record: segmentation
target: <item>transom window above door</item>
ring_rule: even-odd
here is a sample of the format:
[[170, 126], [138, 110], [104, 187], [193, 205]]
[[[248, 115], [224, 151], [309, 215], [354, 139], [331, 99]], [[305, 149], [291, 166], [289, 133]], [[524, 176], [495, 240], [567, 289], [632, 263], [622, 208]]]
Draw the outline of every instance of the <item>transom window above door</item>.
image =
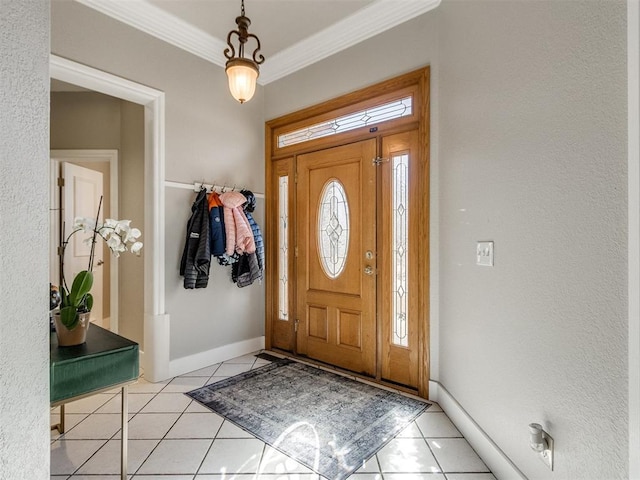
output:
[[278, 148], [289, 146], [320, 138], [345, 132], [366, 126], [371, 126], [378, 123], [403, 117], [412, 115], [412, 97], [408, 96], [400, 99], [338, 117], [296, 130], [284, 134], [278, 135]]

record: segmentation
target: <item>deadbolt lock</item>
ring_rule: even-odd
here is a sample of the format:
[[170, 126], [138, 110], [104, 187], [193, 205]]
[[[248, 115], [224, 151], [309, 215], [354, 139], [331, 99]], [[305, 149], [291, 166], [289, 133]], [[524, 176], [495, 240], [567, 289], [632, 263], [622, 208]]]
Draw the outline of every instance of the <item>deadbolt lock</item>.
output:
[[369, 260], [373, 259], [374, 255], [372, 251], [369, 250], [365, 252], [365, 258]]

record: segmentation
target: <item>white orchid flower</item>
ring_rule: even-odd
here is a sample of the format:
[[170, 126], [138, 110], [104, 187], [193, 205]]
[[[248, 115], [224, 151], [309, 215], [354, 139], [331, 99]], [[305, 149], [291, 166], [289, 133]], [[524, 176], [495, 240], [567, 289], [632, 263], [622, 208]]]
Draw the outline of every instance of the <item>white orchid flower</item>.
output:
[[122, 241], [125, 243], [129, 242], [133, 242], [134, 240], [131, 234], [132, 234], [132, 229], [128, 227], [127, 227], [120, 236], [121, 236]]
[[141, 235], [141, 231], [137, 228], [132, 228], [129, 233], [129, 238], [133, 241], [140, 237]]
[[141, 242], [135, 242], [131, 247], [131, 252], [139, 256], [141, 252], [142, 246], [143, 248], [143, 243]]
[[74, 220], [74, 229], [80, 229], [84, 232], [93, 231], [96, 226], [95, 219], [84, 217], [76, 217]]
[[129, 220], [121, 220], [116, 223], [115, 228], [115, 232], [119, 234], [123, 232], [128, 232], [130, 229], [130, 225], [131, 221]]
[[115, 253], [116, 251], [120, 251], [120, 248], [119, 248], [122, 244], [120, 237], [117, 235], [111, 235], [107, 241], [108, 242], [106, 242], [109, 248]]
[[118, 221], [113, 219], [107, 218], [104, 223], [104, 227], [109, 228], [114, 228], [117, 226], [118, 222]]

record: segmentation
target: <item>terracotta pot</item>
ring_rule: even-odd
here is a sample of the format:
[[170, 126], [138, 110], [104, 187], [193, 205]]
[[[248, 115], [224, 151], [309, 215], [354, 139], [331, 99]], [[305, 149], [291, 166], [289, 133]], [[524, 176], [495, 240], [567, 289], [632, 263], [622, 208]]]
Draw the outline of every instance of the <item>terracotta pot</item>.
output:
[[79, 318], [78, 324], [70, 331], [61, 321], [59, 312], [55, 312], [54, 315], [55, 328], [58, 340], [58, 346], [73, 346], [85, 343], [87, 333], [90, 323], [90, 312], [78, 314]]

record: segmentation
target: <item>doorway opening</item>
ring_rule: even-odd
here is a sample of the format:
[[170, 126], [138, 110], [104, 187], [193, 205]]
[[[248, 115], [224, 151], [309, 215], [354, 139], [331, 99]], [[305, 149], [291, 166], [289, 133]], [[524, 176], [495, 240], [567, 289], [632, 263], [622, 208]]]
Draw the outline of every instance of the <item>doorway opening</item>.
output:
[[165, 224], [164, 179], [165, 148], [164, 143], [164, 93], [160, 91], [54, 55], [50, 55], [50, 77], [54, 79], [144, 106], [144, 209], [144, 225], [141, 229], [144, 235], [144, 279], [143, 283], [144, 297], [144, 352], [141, 356], [141, 364], [144, 369], [145, 378], [152, 382], [164, 380], [170, 377], [170, 331], [169, 316], [165, 311], [164, 276], [164, 228]]
[[[60, 244], [63, 223], [67, 234], [75, 216], [95, 215], [100, 196], [104, 197], [101, 206], [102, 218], [118, 218], [118, 150], [61, 150], [55, 149], [50, 151], [51, 165], [50, 186], [51, 190], [50, 229], [51, 236], [50, 271], [50, 283], [57, 284], [60, 278], [59, 265], [59, 253], [55, 247]], [[91, 322], [118, 334], [119, 292], [119, 263], [112, 259], [108, 252], [102, 251], [98, 255], [94, 277], [94, 304]], [[71, 192], [76, 177], [87, 179], [83, 183], [89, 186], [94, 198], [82, 199], [78, 202], [72, 201], [76, 195], [86, 194], [86, 190], [82, 192]], [[86, 268], [82, 260], [77, 268], [71, 268], [74, 272]], [[76, 207], [87, 208], [88, 212], [76, 212]], [[75, 246], [71, 245], [69, 249], [70, 255], [74, 257]], [[140, 343], [138, 338], [129, 338]], [[67, 195], [62, 194], [66, 188]]]
[[326, 364], [427, 397], [429, 373], [429, 66], [399, 77], [298, 112], [267, 122], [266, 137], [267, 206], [266, 211], [267, 264], [272, 266], [266, 277], [266, 347]]

